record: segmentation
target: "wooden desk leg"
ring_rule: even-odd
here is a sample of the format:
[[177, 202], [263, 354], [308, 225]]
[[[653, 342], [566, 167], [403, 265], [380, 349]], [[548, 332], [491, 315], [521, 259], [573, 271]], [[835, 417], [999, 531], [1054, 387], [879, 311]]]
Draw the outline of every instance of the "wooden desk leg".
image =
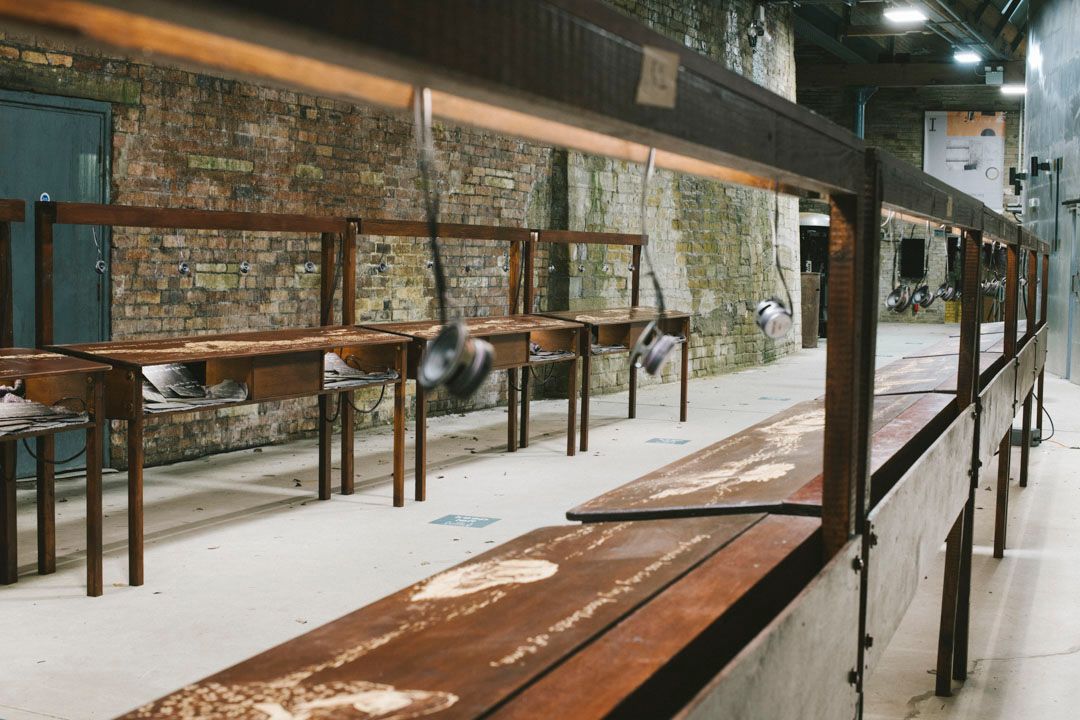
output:
[[690, 324], [688, 319], [684, 325], [684, 334], [685, 340], [682, 345], [681, 352], [680, 391], [680, 422], [686, 422], [688, 417], [688, 391], [689, 369], [690, 337]]
[[[321, 394], [318, 398], [318, 410], [319, 414], [318, 423], [319, 458], [318, 463], [318, 500], [327, 500], [331, 498], [332, 454], [331, 440], [333, 431], [333, 422], [329, 418], [329, 409], [331, 405], [331, 394]], [[336, 393], [333, 399], [337, 399]]]
[[87, 518], [86, 522], [87, 544], [87, 595], [93, 597], [101, 596], [103, 592], [103, 575], [102, 500], [102, 464], [103, 412], [104, 404], [101, 393], [101, 383], [94, 383], [94, 395], [95, 421], [93, 426], [86, 431], [86, 504]]
[[638, 369], [631, 361], [629, 369], [629, 403], [628, 418], [632, 419], [636, 418], [637, 384]]
[[1026, 487], [1028, 483], [1028, 475], [1030, 455], [1030, 449], [1032, 433], [1032, 416], [1033, 394], [1029, 391], [1023, 403], [1022, 426], [1022, 439], [1019, 478], [1019, 487]]
[[394, 385], [393, 474], [393, 507], [404, 507], [405, 455], [405, 395], [404, 360], [399, 367], [400, 378]]
[[975, 507], [974, 492], [970, 492], [963, 514], [963, 528], [961, 536], [959, 571], [953, 641], [952, 678], [960, 683], [967, 679], [967, 664], [970, 628], [970, 607], [973, 542], [973, 531]]
[[350, 495], [354, 493], [354, 451], [355, 417], [353, 408], [350, 402], [353, 395], [352, 391], [339, 393], [339, 398], [341, 422], [341, 495]]
[[568, 416], [567, 439], [567, 455], [573, 457], [576, 453], [577, 438], [576, 425], [577, 393], [577, 375], [579, 367], [578, 358], [574, 358], [570, 363], [570, 371], [568, 377]]
[[1035, 425], [1042, 439], [1043, 421], [1044, 388], [1045, 374], [1045, 369], [1043, 369], [1038, 376], [1037, 387], [1037, 399]]
[[529, 443], [530, 406], [531, 400], [529, 390], [532, 371], [527, 367], [522, 371], [520, 385], [521, 389], [519, 435], [519, 448], [527, 448]]
[[1006, 543], [1011, 455], [1011, 427], [1005, 434], [999, 445], [998, 458], [998, 466], [993, 557], [998, 558], [1003, 558]]
[[414, 481], [415, 485], [414, 496], [416, 501], [426, 501], [426, 434], [427, 430], [426, 407], [426, 393], [417, 381], [415, 401], [416, 428]]
[[[507, 448], [508, 452], [516, 452], [518, 437], [517, 415], [518, 411], [517, 402], [519, 390], [517, 388], [519, 372], [517, 368], [512, 368], [507, 370], [507, 389], [508, 399], [507, 412], [508, 416], [507, 425]], [[528, 367], [524, 367], [524, 372], [528, 373]]]
[[935, 694], [939, 697], [951, 697], [952, 667], [957, 604], [957, 595], [960, 572], [961, 544], [964, 513], [961, 511], [947, 537], [944, 580], [942, 594], [942, 606], [940, 623]]
[[49, 435], [36, 438], [37, 514], [37, 531], [38, 573], [43, 575], [55, 573], [55, 467], [53, 463], [55, 455], [55, 436]]
[[144, 421], [141, 416], [129, 421], [127, 425], [128, 465], [128, 516], [129, 586], [141, 586], [144, 582], [144, 519], [143, 496], [143, 468], [144, 458], [143, 437]]
[[16, 487], [16, 468], [17, 446], [14, 441], [0, 443], [0, 584], [16, 583], [18, 577], [17, 562]]
[[589, 431], [591, 361], [591, 331], [585, 330], [579, 345], [581, 360], [581, 388], [580, 411], [580, 450], [585, 453], [588, 449]]

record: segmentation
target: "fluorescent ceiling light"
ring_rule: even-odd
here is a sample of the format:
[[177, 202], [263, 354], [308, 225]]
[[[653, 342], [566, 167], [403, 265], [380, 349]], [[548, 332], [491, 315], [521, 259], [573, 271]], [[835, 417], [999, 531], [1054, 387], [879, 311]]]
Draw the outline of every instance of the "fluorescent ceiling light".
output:
[[1003, 84], [1001, 87], [1002, 94], [1011, 95], [1022, 95], [1026, 94], [1026, 85], [1020, 84]]
[[895, 23], [917, 23], [927, 21], [927, 15], [919, 8], [911, 6], [895, 6], [884, 9], [883, 16], [889, 21]]
[[982, 58], [980, 54], [970, 50], [959, 50], [954, 53], [954, 59], [957, 63], [966, 64], [972, 64], [981, 62]]

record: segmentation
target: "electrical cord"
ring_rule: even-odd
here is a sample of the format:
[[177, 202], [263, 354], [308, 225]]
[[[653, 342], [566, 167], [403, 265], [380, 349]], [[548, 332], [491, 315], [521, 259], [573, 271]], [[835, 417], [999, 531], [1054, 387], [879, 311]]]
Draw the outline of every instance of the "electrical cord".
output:
[[422, 88], [414, 92], [414, 124], [418, 153], [418, 163], [427, 221], [430, 249], [432, 256], [440, 323], [445, 326], [448, 321], [446, 278], [438, 240], [438, 220], [440, 209], [440, 202], [437, 190], [434, 186], [433, 171], [434, 154], [432, 132], [430, 89]]
[[[31, 448], [25, 437], [21, 439], [24, 448], [31, 457], [36, 461], [42, 462], [48, 465], [56, 466], [65, 464], [74, 461], [86, 453], [87, 449], [85, 442], [81, 450], [69, 457], [61, 460], [52, 460], [38, 457]], [[83, 407], [83, 412], [86, 412], [86, 403], [82, 398], [74, 397], [64, 397], [51, 404], [52, 408], [66, 401], [71, 400], [79, 402]]]
[[649, 269], [648, 274], [652, 282], [657, 301], [659, 318], [658, 325], [662, 325], [665, 318], [666, 308], [664, 295], [653, 264], [649, 247], [647, 228], [647, 204], [649, 183], [654, 172], [655, 166], [655, 148], [649, 148], [642, 185], [641, 206], [641, 233], [645, 241], [643, 245], [644, 256]]
[[779, 253], [779, 182], [777, 180], [774, 191], [773, 245], [775, 265], [787, 298], [787, 307], [789, 312], [793, 312], [793, 299], [786, 278], [785, 274], [780, 262]]

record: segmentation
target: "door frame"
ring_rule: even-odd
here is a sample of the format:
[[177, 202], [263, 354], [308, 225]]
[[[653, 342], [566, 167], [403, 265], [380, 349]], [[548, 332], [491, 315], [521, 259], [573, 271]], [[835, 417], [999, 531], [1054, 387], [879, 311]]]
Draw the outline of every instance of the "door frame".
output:
[[[100, 124], [100, 135], [101, 175], [100, 179], [101, 193], [100, 202], [108, 205], [111, 201], [112, 155], [112, 138], [113, 134], [112, 107], [110, 103], [82, 98], [6, 90], [0, 89], [0, 106], [21, 106], [98, 117]], [[111, 251], [112, 227], [98, 226], [97, 230], [102, 249], [102, 256], [106, 260], [105, 289], [101, 296], [100, 320], [103, 336], [101, 340], [111, 340], [111, 300], [112, 292]], [[109, 426], [107, 422], [103, 430], [103, 463], [108, 466], [110, 458]], [[33, 219], [32, 202], [38, 198], [30, 198], [26, 223], [33, 230]], [[57, 466], [57, 473], [68, 472]]]

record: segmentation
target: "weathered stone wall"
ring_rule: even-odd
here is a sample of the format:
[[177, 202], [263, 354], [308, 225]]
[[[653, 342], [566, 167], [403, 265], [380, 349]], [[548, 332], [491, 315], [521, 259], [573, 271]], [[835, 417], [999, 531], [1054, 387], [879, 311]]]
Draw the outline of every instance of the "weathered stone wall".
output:
[[[410, 119], [368, 107], [111, 56], [54, 40], [0, 34], [0, 88], [97, 99], [113, 105], [112, 202], [119, 204], [420, 219], [422, 211]], [[319, 261], [318, 237], [260, 233], [151, 232], [119, 227], [112, 235], [112, 336], [124, 338], [312, 325], [318, 323], [318, 275], [303, 272], [305, 260]], [[796, 346], [764, 340], [749, 316], [758, 299], [779, 289], [771, 262], [772, 196], [661, 172], [652, 186], [649, 203], [653, 258], [672, 307], [694, 311], [693, 373], [716, 373], [770, 360]], [[577, 229], [638, 231], [641, 169], [476, 130], [438, 124], [435, 137], [444, 221]], [[769, 8], [769, 37], [752, 53], [744, 35], [752, 4], [744, 0], [685, 2], [645, 0], [614, 3], [669, 35], [786, 96], [795, 95], [790, 15], [786, 8]], [[315, 431], [315, 400], [309, 399], [152, 420], [146, 436], [148, 461], [159, 462], [288, 439]], [[357, 316], [362, 322], [433, 317], [435, 309], [425, 238], [359, 238]], [[628, 251], [591, 247], [579, 273], [574, 247], [543, 249], [536, 261], [540, 308], [628, 305]], [[505, 244], [447, 240], [451, 302], [467, 315], [504, 314], [509, 294]], [[505, 403], [506, 375], [498, 373], [466, 405], [435, 395], [433, 414]], [[782, 259], [789, 268], [796, 268], [794, 202], [781, 198]], [[626, 387], [625, 357], [601, 367], [595, 386], [600, 392]], [[119, 426], [112, 435], [114, 464], [124, 463], [124, 434]], [[360, 423], [386, 423], [390, 410], [387, 403]], [[184, 278], [175, 271], [180, 258], [190, 261], [195, 273]], [[236, 265], [245, 258], [255, 267], [242, 278]], [[642, 302], [652, 302], [651, 284], [645, 281]]]

